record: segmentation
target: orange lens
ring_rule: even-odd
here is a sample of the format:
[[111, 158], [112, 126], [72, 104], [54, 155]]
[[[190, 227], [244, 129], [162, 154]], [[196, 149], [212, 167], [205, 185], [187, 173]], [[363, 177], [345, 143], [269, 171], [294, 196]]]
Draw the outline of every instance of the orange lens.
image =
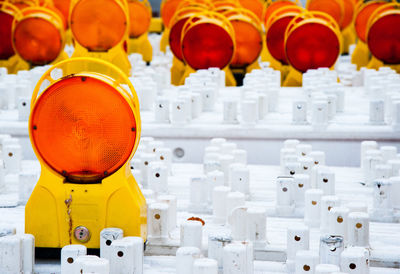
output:
[[286, 55], [290, 64], [296, 69], [302, 72], [306, 72], [309, 69], [315, 69], [321, 67], [330, 67], [334, 65], [340, 53], [340, 44], [335, 32], [325, 25], [317, 23], [306, 23], [292, 30], [287, 38], [285, 46], [286, 48]]
[[290, 1], [278, 1], [276, 2], [272, 2], [267, 8], [264, 17], [264, 25], [267, 27], [266, 25], [271, 15], [277, 10], [285, 6], [296, 5], [296, 4]]
[[252, 12], [261, 20], [262, 20], [263, 4], [260, 0], [239, 0], [241, 6], [246, 9], [251, 11]]
[[182, 43], [182, 52], [185, 60], [193, 69], [206, 69], [212, 67], [217, 67], [221, 69], [228, 65], [232, 58], [234, 51], [234, 43], [228, 32], [223, 28], [217, 25], [209, 23], [204, 23], [193, 26], [185, 34]]
[[151, 14], [149, 10], [145, 5], [138, 1], [129, 1], [128, 4], [129, 9], [130, 25], [130, 29], [129, 36], [132, 38], [136, 38], [147, 32], [150, 26], [151, 20]]
[[54, 6], [60, 11], [66, 21], [69, 17], [70, 3], [71, 0], [53, 0]]
[[56, 59], [62, 49], [62, 38], [58, 29], [50, 22], [41, 18], [32, 18], [34, 17], [21, 20], [16, 26], [14, 32], [14, 41], [16, 50], [21, 57], [28, 62], [34, 65], [44, 65], [50, 63]]
[[0, 35], [1, 39], [0, 46], [0, 60], [5, 60], [9, 58], [14, 55], [14, 50], [12, 44], [12, 24], [14, 17], [11, 15], [3, 11], [0, 11]]
[[353, 18], [354, 10], [354, 4], [353, 0], [341, 0], [343, 1], [344, 11], [343, 18], [341, 26], [342, 29], [346, 28], [347, 26], [351, 24]]
[[181, 1], [182, 0], [167, 0], [162, 4], [161, 9], [161, 15], [164, 26], [169, 27], [170, 21], [174, 15], [177, 8]]
[[231, 67], [241, 67], [246, 66], [253, 63], [258, 57], [261, 51], [262, 47], [262, 38], [259, 31], [255, 27], [249, 23], [244, 21], [237, 20], [233, 20], [231, 23], [234, 29], [235, 33], [236, 50], [235, 51], [234, 56], [231, 62]]
[[182, 61], [183, 61], [182, 49], [181, 44], [181, 40], [182, 30], [184, 25], [189, 18], [190, 17], [186, 17], [179, 20], [172, 26], [169, 35], [169, 42], [171, 50], [176, 58], [177, 58]]
[[90, 51], [106, 51], [114, 47], [123, 40], [127, 25], [126, 17], [123, 9], [115, 0], [80, 0], [74, 7], [71, 12], [71, 17], [70, 26], [73, 34], [78, 43]]
[[287, 27], [291, 21], [295, 16], [286, 16], [281, 18], [280, 18], [271, 24], [267, 32], [266, 39], [266, 43], [269, 51], [272, 56], [277, 60], [283, 64], [287, 65], [288, 63], [286, 57], [284, 45], [285, 32]]
[[324, 12], [331, 16], [340, 26], [343, 18], [342, 12], [342, 8], [340, 4], [337, 0], [311, 0], [308, 6], [308, 10], [313, 11], [317, 11]]
[[34, 106], [31, 116], [31, 132], [33, 142], [41, 158], [45, 161], [47, 165], [60, 174], [74, 181], [90, 182], [99, 180], [110, 175], [119, 169], [128, 159], [133, 149], [136, 135], [136, 121], [132, 110], [128, 103], [120, 93], [108, 83], [90, 76], [75, 76], [66, 78], [57, 82], [44, 91]]
[[400, 14], [398, 13], [390, 14], [390, 13], [378, 19], [370, 28], [368, 35], [368, 46], [372, 54], [378, 59], [382, 61], [386, 64], [400, 64]]
[[384, 2], [380, 2], [378, 3], [371, 3], [366, 5], [357, 15], [355, 21], [355, 26], [356, 32], [358, 37], [361, 41], [366, 42], [367, 24], [370, 17], [376, 9], [385, 4]]

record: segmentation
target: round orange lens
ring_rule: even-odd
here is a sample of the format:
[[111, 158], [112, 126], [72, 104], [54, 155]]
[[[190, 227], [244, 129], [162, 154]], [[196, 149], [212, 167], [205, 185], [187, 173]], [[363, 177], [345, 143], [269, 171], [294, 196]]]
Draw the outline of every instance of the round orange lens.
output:
[[150, 11], [142, 2], [136, 1], [129, 1], [128, 4], [129, 10], [130, 24], [130, 28], [129, 35], [131, 38], [135, 38], [139, 37], [148, 31], [151, 21], [151, 15]]
[[33, 65], [42, 65], [49, 64], [57, 58], [62, 49], [62, 37], [60, 32], [51, 22], [41, 18], [35, 18], [33, 17], [24, 19], [17, 23], [14, 32], [14, 42], [16, 50], [18, 53], [24, 60]]
[[171, 20], [174, 15], [177, 8], [181, 1], [182, 0], [167, 0], [161, 4], [161, 17], [164, 24], [164, 26], [169, 27], [170, 20]]
[[136, 121], [132, 110], [128, 103], [119, 92], [108, 83], [90, 76], [74, 76], [60, 80], [45, 90], [34, 106], [31, 116], [31, 132], [34, 145], [42, 159], [55, 171], [73, 181], [98, 181], [110, 175], [119, 169], [128, 159], [133, 149], [136, 135]]
[[212, 67], [217, 67], [221, 69], [228, 65], [233, 57], [234, 49], [234, 42], [228, 32], [223, 28], [217, 25], [209, 23], [201, 23], [190, 28], [185, 34], [182, 41], [182, 52], [185, 60], [193, 69], [206, 69]]
[[0, 60], [5, 60], [9, 58], [14, 55], [14, 50], [12, 44], [12, 25], [14, 17], [10, 14], [7, 13], [3, 11], [0, 11], [0, 35], [1, 39], [0, 48]]
[[400, 13], [390, 13], [378, 19], [370, 28], [368, 34], [368, 46], [371, 52], [376, 58], [380, 60], [386, 64], [400, 64]]
[[376, 2], [374, 3], [369, 3], [364, 6], [358, 13], [355, 20], [355, 26], [356, 32], [358, 37], [361, 41], [366, 42], [367, 25], [370, 17], [376, 9], [385, 4], [385, 2]]
[[279, 1], [273, 2], [268, 6], [264, 15], [264, 25], [268, 28], [267, 23], [272, 14], [277, 10], [285, 6], [296, 5], [294, 2], [288, 1], [286, 1], [282, 0], [284, 1]]
[[330, 67], [334, 65], [340, 53], [340, 42], [335, 32], [325, 25], [317, 23], [306, 23], [292, 30], [286, 40], [285, 49], [286, 47], [286, 55], [289, 63], [296, 69], [302, 72], [305, 72], [310, 69], [315, 69], [321, 67]]
[[324, 12], [331, 16], [340, 26], [341, 24], [343, 19], [342, 8], [338, 0], [311, 0], [308, 6], [308, 10], [313, 11], [317, 11]]
[[287, 27], [292, 20], [296, 16], [292, 15], [290, 16], [285, 16], [280, 18], [271, 24], [268, 29], [266, 37], [266, 43], [269, 51], [272, 56], [277, 60], [283, 64], [287, 65], [288, 63], [286, 57], [284, 45], [285, 32]]
[[341, 28], [343, 29], [350, 25], [353, 19], [354, 9], [354, 4], [353, 0], [342, 0], [343, 2], [344, 10], [343, 19], [341, 24]]
[[69, 17], [70, 3], [71, 0], [53, 0], [54, 5], [61, 13], [64, 17], [65, 20], [68, 20]]
[[123, 40], [127, 26], [126, 17], [123, 8], [115, 0], [80, 0], [74, 7], [71, 12], [71, 18], [70, 25], [73, 35], [77, 42], [90, 51], [106, 51], [114, 47]]
[[241, 67], [246, 66], [253, 63], [258, 57], [262, 49], [262, 38], [260, 32], [251, 24], [247, 22], [238, 20], [232, 20], [231, 23], [234, 29], [235, 33], [235, 37], [236, 49], [232, 60], [230, 65], [233, 67]]
[[262, 20], [263, 4], [260, 0], [239, 0], [240, 5], [244, 8], [251, 11], [252, 12], [261, 20]]

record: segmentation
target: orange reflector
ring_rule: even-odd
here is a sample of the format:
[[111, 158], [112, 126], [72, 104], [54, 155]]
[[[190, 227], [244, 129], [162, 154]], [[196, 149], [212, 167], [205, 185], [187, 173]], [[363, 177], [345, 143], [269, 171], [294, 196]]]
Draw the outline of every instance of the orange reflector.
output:
[[162, 2], [161, 7], [161, 17], [164, 24], [164, 26], [169, 27], [170, 21], [174, 15], [177, 8], [181, 1], [182, 0], [166, 0]]
[[297, 4], [295, 3], [290, 1], [282, 0], [280, 1], [272, 2], [266, 9], [263, 18], [263, 22], [266, 27], [267, 27], [267, 25], [268, 21], [273, 13], [277, 10], [283, 7], [288, 6], [292, 6]]
[[361, 6], [357, 14], [356, 13], [355, 24], [354, 22], [356, 32], [358, 37], [361, 41], [366, 42], [367, 25], [370, 17], [374, 12], [374, 11], [386, 3], [384, 2], [371, 2], [369, 3], [364, 4], [366, 5]]
[[352, 23], [354, 12], [354, 1], [352, 0], [342, 0], [343, 2], [344, 11], [343, 15], [343, 19], [341, 23], [341, 29], [343, 29], [350, 25]]
[[321, 67], [330, 67], [334, 65], [340, 53], [340, 43], [335, 32], [327, 26], [321, 23], [309, 22], [293, 28], [288, 35], [285, 45], [286, 50], [286, 54], [288, 61], [293, 67], [301, 72], [305, 72], [309, 69], [315, 69]]
[[12, 44], [12, 24], [14, 19], [13, 15], [10, 14], [5, 11], [0, 11], [0, 35], [1, 39], [0, 46], [0, 60], [4, 60], [8, 59], [12, 56], [14, 55], [14, 50]]
[[91, 182], [98, 181], [110, 175], [116, 171], [127, 161], [134, 147], [136, 132], [136, 121], [131, 108], [120, 92], [113, 87], [111, 82], [94, 75], [76, 75], [56, 82], [43, 92], [34, 106], [31, 114], [32, 136], [33, 143], [41, 158], [55, 171], [74, 182]]
[[63, 15], [65, 20], [68, 21], [69, 16], [70, 4], [71, 0], [53, 0], [54, 5], [60, 12]]
[[222, 27], [218, 25], [204, 22], [204, 23], [197, 24], [187, 30], [184, 35], [182, 42], [182, 52], [185, 60], [193, 69], [206, 69], [212, 67], [217, 67], [221, 69], [227, 66], [230, 62], [233, 56], [234, 50], [234, 41], [228, 32]]
[[78, 43], [90, 51], [106, 51], [114, 47], [121, 42], [125, 34], [127, 26], [127, 21], [123, 7], [117, 1], [111, 0], [81, 0], [72, 8], [71, 15], [70, 26], [73, 34]]
[[342, 24], [344, 9], [343, 3], [339, 0], [311, 0], [308, 5], [307, 9], [310, 11], [318, 11], [327, 13], [329, 15], [340, 25]]
[[42, 18], [31, 17], [19, 21], [15, 27], [14, 34], [14, 45], [19, 55], [26, 61], [34, 65], [43, 65], [48, 64], [55, 60], [61, 52], [63, 44], [60, 31], [52, 22]]
[[129, 37], [131, 38], [135, 38], [139, 37], [148, 31], [149, 27], [150, 27], [151, 19], [152, 16], [149, 7], [146, 7], [144, 3], [139, 1], [128, 1], [129, 14], [130, 20], [130, 26]]
[[263, 6], [263, 2], [262, 2], [259, 0], [239, 0], [240, 5], [244, 8], [252, 12], [257, 16], [259, 20], [262, 20]]
[[381, 61], [386, 64], [400, 64], [400, 14], [398, 10], [389, 11], [383, 12], [371, 26], [368, 33], [368, 46], [371, 52], [375, 57]]

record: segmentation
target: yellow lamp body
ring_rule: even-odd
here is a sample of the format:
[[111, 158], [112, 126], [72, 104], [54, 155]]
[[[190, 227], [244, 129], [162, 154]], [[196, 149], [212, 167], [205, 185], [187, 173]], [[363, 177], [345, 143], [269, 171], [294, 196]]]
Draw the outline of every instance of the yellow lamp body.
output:
[[[67, 66], [76, 63], [71, 67], [75, 67], [74, 75], [87, 75], [98, 79], [118, 90], [128, 103], [132, 110], [136, 120], [136, 133], [135, 144], [129, 158], [116, 172], [105, 178], [99, 183], [86, 184], [82, 183], [68, 183], [64, 177], [49, 167], [41, 157], [33, 141], [32, 132], [32, 114], [29, 123], [31, 141], [35, 152], [38, 156], [41, 166], [41, 172], [39, 180], [25, 208], [25, 232], [35, 236], [35, 244], [37, 248], [61, 248], [66, 245], [73, 244], [82, 244], [89, 248], [98, 249], [100, 245], [100, 230], [109, 227], [123, 228], [124, 236], [140, 236], [145, 242], [147, 235], [147, 208], [145, 200], [130, 170], [129, 163], [139, 143], [141, 126], [140, 122], [139, 103], [132, 84], [123, 72], [115, 66], [99, 59], [85, 58], [73, 58], [57, 64], [48, 70], [39, 81], [32, 96], [32, 111], [35, 106], [37, 96], [43, 81], [50, 81], [50, 86], [60, 80], [53, 80], [50, 73], [58, 68], [65, 70]], [[90, 234], [89, 240], [85, 242], [80, 241], [74, 235], [75, 229], [80, 226], [87, 228]], [[98, 76], [102, 71], [108, 71], [110, 78]], [[134, 96], [132, 96], [120, 85], [127, 85]], [[88, 70], [89, 66], [98, 70]]]

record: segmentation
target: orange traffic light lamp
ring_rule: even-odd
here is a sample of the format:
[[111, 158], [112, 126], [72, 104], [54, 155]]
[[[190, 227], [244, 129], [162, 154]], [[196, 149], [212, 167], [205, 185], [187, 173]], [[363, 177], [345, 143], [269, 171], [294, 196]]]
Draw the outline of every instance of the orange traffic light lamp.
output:
[[75, 50], [72, 57], [92, 57], [101, 59], [109, 62], [117, 66], [127, 75], [129, 75], [131, 66], [127, 54], [127, 45], [129, 37], [129, 25], [128, 6], [126, 1], [122, 0], [72, 0], [69, 21], [70, 26], [75, 45]]
[[129, 0], [128, 3], [130, 24], [129, 32], [128, 53], [139, 53], [143, 56], [143, 60], [149, 63], [152, 59], [152, 47], [149, 41], [148, 36], [148, 32], [151, 24], [152, 16], [152, 12], [150, 4], [147, 0]]
[[25, 69], [30, 69], [31, 67], [45, 65], [55, 63], [67, 59], [68, 55], [64, 52], [65, 38], [64, 24], [61, 17], [55, 12], [47, 8], [37, 6], [35, 7], [29, 7], [22, 10], [21, 18], [14, 20], [12, 38], [14, 50], [24, 62], [23, 67]]
[[322, 67], [333, 68], [341, 52], [341, 38], [339, 26], [334, 19], [325, 13], [319, 12], [307, 12], [299, 15], [292, 19], [286, 30], [285, 37], [285, 49], [287, 60], [291, 67], [290, 71], [284, 82], [284, 86], [302, 86], [302, 74], [310, 69], [316, 69]]
[[[35, 235], [35, 242], [38, 252], [50, 249], [58, 249], [70, 244], [82, 244], [91, 249], [98, 249], [100, 245], [100, 231], [107, 227], [117, 227], [123, 229], [125, 236], [139, 236], [146, 240], [146, 215], [147, 209], [145, 200], [130, 170], [129, 163], [139, 143], [141, 125], [138, 98], [130, 81], [122, 71], [110, 63], [95, 58], [72, 58], [55, 65], [46, 72], [39, 81], [32, 96], [32, 104], [29, 122], [29, 132], [32, 145], [41, 165], [41, 176], [25, 208], [25, 232]], [[102, 71], [110, 71], [107, 76]], [[70, 73], [65, 73], [67, 66]]]

